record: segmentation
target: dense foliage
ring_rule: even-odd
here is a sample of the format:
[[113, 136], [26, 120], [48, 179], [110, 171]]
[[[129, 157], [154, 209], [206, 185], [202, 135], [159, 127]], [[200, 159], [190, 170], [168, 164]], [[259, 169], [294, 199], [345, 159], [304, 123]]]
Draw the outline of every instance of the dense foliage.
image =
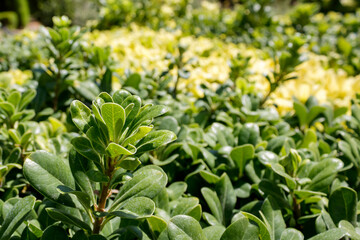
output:
[[256, 239], [277, 240], [296, 239], [360, 239], [358, 213], [358, 193], [360, 189], [360, 87], [358, 60], [358, 12], [343, 16], [338, 13], [316, 14], [319, 8], [312, 4], [299, 5], [284, 15], [275, 15], [266, 5], [269, 1], [248, 1], [232, 8], [219, 10], [216, 4], [204, 2], [200, 8], [190, 9], [188, 0], [166, 5], [161, 1], [149, 6], [149, 1], [101, 1], [104, 5], [96, 26], [105, 28], [120, 24], [125, 27], [108, 31], [91, 30], [72, 25], [68, 17], [53, 17], [54, 27], [42, 28], [37, 32], [26, 31], [16, 35], [3, 35], [0, 44], [0, 240], [31, 239], [205, 239], [211, 240]]

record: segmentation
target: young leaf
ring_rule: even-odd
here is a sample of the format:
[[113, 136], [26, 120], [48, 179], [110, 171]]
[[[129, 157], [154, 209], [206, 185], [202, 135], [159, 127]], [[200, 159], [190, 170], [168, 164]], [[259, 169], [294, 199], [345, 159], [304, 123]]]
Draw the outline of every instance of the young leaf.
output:
[[239, 170], [239, 177], [242, 177], [246, 162], [254, 157], [254, 147], [250, 144], [247, 144], [233, 148], [231, 152], [230, 153], [230, 157], [234, 162], [238, 168]]
[[132, 155], [136, 153], [136, 148], [131, 145], [128, 146], [133, 148], [131, 150], [127, 149], [124, 147], [118, 144], [114, 143], [110, 143], [106, 149], [106, 153], [112, 158], [114, 158], [118, 157], [122, 155]]
[[72, 120], [74, 123], [78, 128], [80, 130], [83, 132], [85, 132], [89, 129], [90, 125], [89, 126], [91, 115], [91, 110], [81, 102], [77, 100], [76, 100], [71, 103], [70, 110], [72, 116]]
[[71, 142], [77, 152], [88, 159], [95, 162], [96, 163], [100, 163], [100, 157], [97, 152], [93, 149], [91, 144], [89, 140], [85, 137], [76, 137], [72, 139]]
[[120, 134], [125, 122], [125, 109], [118, 104], [114, 103], [104, 103], [101, 107], [101, 113], [106, 125], [109, 132], [110, 140], [111, 141], [117, 142], [119, 140]]
[[143, 153], [149, 151], [153, 150], [161, 146], [169, 143], [176, 140], [177, 138], [175, 134], [173, 132], [165, 130], [158, 130], [160, 131], [155, 131], [151, 132], [148, 134], [138, 142], [137, 147], [137, 151], [136, 155], [138, 156]]
[[212, 213], [215, 217], [219, 223], [223, 223], [224, 218], [221, 203], [216, 193], [210, 189], [205, 187], [201, 189], [201, 192]]

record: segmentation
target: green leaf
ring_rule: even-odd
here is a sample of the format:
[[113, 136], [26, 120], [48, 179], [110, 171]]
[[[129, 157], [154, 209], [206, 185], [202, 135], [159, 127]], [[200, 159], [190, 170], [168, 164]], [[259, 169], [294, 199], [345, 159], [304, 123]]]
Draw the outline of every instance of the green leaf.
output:
[[136, 73], [134, 73], [130, 75], [125, 82], [123, 86], [125, 86], [123, 87], [129, 86], [135, 89], [139, 89], [139, 85], [141, 81], [141, 77], [140, 74]]
[[149, 227], [152, 233], [157, 237], [159, 236], [161, 232], [162, 232], [166, 229], [167, 225], [166, 221], [159, 217], [155, 216], [151, 216], [147, 218], [147, 221], [149, 225]]
[[212, 213], [219, 223], [223, 223], [224, 219], [222, 207], [221, 203], [216, 193], [210, 189], [205, 187], [201, 189], [201, 192], [208, 206]]
[[224, 173], [216, 184], [215, 189], [219, 198], [220, 201], [223, 214], [224, 224], [226, 227], [229, 223], [230, 224], [233, 213], [237, 198], [233, 187], [230, 179], [226, 173]]
[[57, 189], [58, 185], [64, 185], [74, 189], [75, 187], [74, 179], [71, 173], [70, 168], [66, 165], [62, 159], [50, 153], [43, 151], [38, 151], [31, 154], [25, 161], [23, 168], [23, 173], [26, 178], [35, 189], [48, 198], [53, 201], [70, 206], [75, 206], [73, 201], [69, 195], [59, 193]]
[[107, 182], [109, 181], [109, 177], [103, 173], [99, 171], [92, 169], [88, 171], [87, 170], [86, 174], [89, 178], [91, 181], [98, 182]]
[[281, 165], [276, 163], [271, 165], [271, 169], [277, 174], [285, 178], [286, 183], [289, 188], [291, 189], [295, 189], [296, 185], [296, 183], [295, 179], [291, 177], [291, 176], [286, 173], [284, 167]]
[[246, 123], [242, 128], [238, 136], [238, 145], [249, 144], [256, 145], [260, 136], [260, 132], [259, 127], [257, 124], [253, 123]]
[[125, 109], [118, 104], [114, 103], [104, 103], [101, 107], [101, 113], [106, 125], [109, 132], [110, 140], [111, 141], [117, 142], [118, 141], [121, 134], [120, 134], [125, 122]]
[[17, 108], [20, 100], [21, 96], [20, 92], [16, 91], [15, 91], [11, 93], [8, 97], [7, 101], [12, 104], [15, 108]]
[[69, 163], [71, 170], [73, 176], [77, 185], [79, 186], [82, 191], [88, 194], [93, 204], [96, 204], [95, 196], [93, 187], [92, 183], [90, 179], [86, 174], [89, 168], [89, 164], [90, 160], [87, 159], [78, 153], [73, 149], [72, 149], [69, 154]]
[[97, 126], [91, 126], [86, 133], [86, 135], [91, 142], [92, 147], [100, 154], [105, 154], [105, 149], [107, 144], [106, 139], [106, 137], [103, 138], [102, 134]]
[[133, 104], [133, 106], [131, 109], [131, 111], [126, 114], [126, 120], [124, 126], [125, 129], [135, 118], [138, 114], [140, 110], [141, 106], [141, 99], [139, 96], [133, 95], [132, 96], [128, 96], [121, 104], [121, 105], [125, 110], [129, 105]]
[[184, 182], [175, 182], [166, 188], [170, 200], [175, 200], [181, 197], [185, 192], [187, 188], [187, 184]]
[[141, 163], [141, 161], [137, 158], [129, 158], [131, 157], [127, 158], [121, 161], [118, 165], [120, 167], [127, 170], [134, 171]]
[[222, 235], [220, 239], [223, 240], [231, 240], [235, 239], [240, 240], [245, 240], [245, 234], [247, 230], [249, 223], [248, 219], [246, 217], [242, 217], [228, 226]]
[[120, 105], [121, 105], [124, 100], [128, 97], [132, 95], [127, 91], [122, 89], [117, 91], [113, 94], [113, 98], [114, 102]]
[[122, 155], [131, 155], [135, 154], [137, 149], [134, 146], [130, 145], [129, 146], [133, 148], [130, 150], [129, 150], [122, 146], [118, 144], [114, 143], [110, 143], [106, 149], [106, 153], [112, 158], [114, 158], [118, 157]]
[[122, 218], [127, 218], [134, 219], [145, 218], [149, 217], [154, 213], [155, 209], [155, 203], [150, 199], [146, 197], [136, 197], [128, 200], [122, 203], [120, 207], [119, 206], [120, 210], [111, 212], [108, 214], [111, 216], [118, 216]]
[[342, 220], [346, 220], [353, 224], [355, 226], [357, 226], [356, 215], [357, 217], [356, 211], [357, 213], [357, 200], [358, 202], [357, 194], [353, 189], [346, 187], [341, 187], [337, 189], [330, 195], [329, 200], [329, 212], [333, 220], [336, 225]]
[[346, 230], [337, 228], [333, 229], [331, 229], [327, 231], [314, 236], [308, 240], [339, 240], [346, 236], [347, 236], [347, 234]]
[[194, 218], [184, 215], [177, 215], [171, 219], [166, 230], [162, 232], [160, 236], [159, 237], [160, 240], [164, 239], [175, 240], [179, 239], [200, 240], [206, 240], [206, 238], [199, 223]]
[[19, 105], [19, 110], [21, 110], [25, 108], [35, 97], [36, 95], [36, 91], [34, 89], [30, 89], [28, 90], [22, 94], [21, 99]]
[[189, 212], [197, 206], [198, 206], [199, 202], [199, 199], [195, 197], [190, 197], [184, 198], [186, 197], [182, 197], [170, 203], [171, 211], [171, 216], [180, 215], [188, 215]]
[[14, 106], [11, 104], [7, 102], [0, 102], [0, 111], [2, 111], [7, 114], [8, 117], [12, 116], [14, 114], [15, 110]]
[[230, 157], [235, 163], [239, 170], [239, 177], [242, 177], [245, 166], [248, 160], [254, 158], [254, 147], [250, 144], [247, 144], [233, 148], [231, 152], [230, 153]]
[[288, 228], [286, 229], [282, 232], [280, 240], [303, 240], [304, 238], [303, 234], [299, 231], [295, 229], [291, 228]]
[[339, 223], [339, 228], [342, 229], [346, 230], [349, 237], [354, 240], [360, 240], [360, 234], [356, 231], [359, 229], [355, 229], [353, 225], [349, 222], [345, 220], [341, 220]]
[[90, 126], [89, 123], [90, 123], [91, 115], [91, 110], [81, 102], [77, 100], [76, 100], [71, 103], [70, 110], [72, 118], [72, 120], [77, 127], [77, 128], [83, 132], [86, 132]]
[[273, 197], [279, 205], [279, 206], [283, 207], [290, 208], [290, 206], [285, 195], [281, 189], [278, 185], [266, 179], [263, 179], [259, 184], [259, 189], [265, 193], [265, 197], [269, 195]]
[[90, 226], [86, 223], [74, 216], [58, 209], [52, 208], [47, 208], [46, 210], [50, 217], [54, 219], [55, 220], [60, 221], [64, 223], [68, 224], [71, 226], [75, 226], [90, 232], [91, 230]]
[[279, 162], [279, 158], [278, 155], [270, 151], [262, 151], [258, 153], [257, 152], [257, 157], [260, 162], [266, 166], [271, 166], [271, 164], [274, 164]]
[[253, 215], [249, 213], [245, 212], [241, 212], [242, 214], [250, 220], [254, 221], [259, 227], [260, 232], [260, 236], [262, 240], [275, 240], [271, 238], [270, 232], [268, 228], [260, 219]]
[[261, 211], [266, 219], [267, 223], [269, 223], [270, 231], [271, 229], [270, 235], [271, 233], [271, 239], [280, 239], [281, 236], [286, 227], [285, 220], [284, 222], [283, 216], [280, 209], [279, 208], [276, 204], [275, 200], [274, 200], [270, 202], [269, 198], [266, 198], [262, 206]]
[[307, 120], [306, 120], [308, 125], [310, 125], [311, 122], [317, 117], [318, 117], [319, 114], [324, 112], [326, 109], [326, 107], [320, 106], [312, 106], [308, 114], [307, 115]]
[[216, 175], [208, 171], [202, 170], [199, 172], [202, 178], [206, 181], [211, 184], [214, 184], [218, 182], [220, 178]]
[[351, 43], [350, 42], [346, 40], [347, 39], [341, 36], [337, 40], [337, 46], [340, 51], [340, 52], [344, 54], [344, 56], [348, 57], [351, 53], [353, 48]]
[[54, 225], [47, 227], [43, 234], [41, 240], [69, 240], [69, 239], [65, 230], [62, 228], [58, 226]]
[[152, 106], [146, 105], [140, 109], [140, 113], [137, 116], [132, 122], [129, 127], [130, 127], [130, 132], [132, 132], [134, 130], [144, 122], [144, 121], [151, 120], [156, 117], [160, 116], [164, 114], [168, 111], [168, 108], [162, 105], [158, 105]]
[[125, 183], [120, 190], [114, 201], [114, 202], [109, 211], [113, 211], [117, 209], [120, 203], [130, 198], [143, 196], [144, 197], [154, 198], [165, 186], [167, 182], [167, 176], [160, 167], [153, 166], [149, 165], [142, 168], [138, 170], [134, 173], [133, 178]]
[[226, 229], [225, 227], [218, 225], [214, 226], [210, 226], [203, 229], [203, 231], [207, 239], [208, 240], [220, 240], [221, 237]]
[[132, 135], [125, 139], [125, 140], [122, 145], [126, 147], [129, 144], [136, 145], [138, 142], [140, 140], [150, 132], [153, 128], [153, 126], [140, 126], [137, 130], [137, 131], [132, 134]]
[[161, 146], [169, 143], [176, 140], [177, 138], [175, 134], [173, 132], [165, 130], [158, 130], [160, 131], [155, 131], [151, 132], [148, 134], [142, 139], [139, 142], [136, 146], [137, 147], [137, 151], [136, 155], [140, 156], [139, 155], [145, 152], [153, 150]]
[[309, 178], [312, 180], [311, 183], [305, 186], [304, 189], [306, 189], [314, 191], [328, 191], [329, 186], [333, 181], [336, 176], [337, 172], [339, 171], [343, 168], [344, 164], [340, 159], [332, 158], [327, 158], [320, 161], [321, 162], [312, 163], [312, 166], [307, 176]]
[[0, 240], [6, 240], [10, 239], [11, 236], [20, 225], [27, 217], [32, 210], [35, 204], [35, 197], [31, 196], [28, 196], [23, 198], [18, 200], [18, 201], [5, 216], [2, 216], [5, 218], [0, 228]]
[[110, 92], [111, 92], [112, 86], [112, 71], [108, 68], [106, 68], [106, 70], [104, 74], [102, 80], [101, 78], [100, 89], [101, 91]]
[[299, 120], [300, 126], [305, 126], [307, 122], [307, 119], [308, 111], [305, 105], [300, 102], [296, 101], [295, 101], [293, 105], [294, 105], [294, 109], [297, 116]]
[[91, 142], [87, 138], [83, 137], [76, 137], [71, 140], [71, 144], [72, 144], [77, 152], [86, 158], [96, 163], [100, 163], [101, 162], [100, 157], [96, 151], [92, 148]]

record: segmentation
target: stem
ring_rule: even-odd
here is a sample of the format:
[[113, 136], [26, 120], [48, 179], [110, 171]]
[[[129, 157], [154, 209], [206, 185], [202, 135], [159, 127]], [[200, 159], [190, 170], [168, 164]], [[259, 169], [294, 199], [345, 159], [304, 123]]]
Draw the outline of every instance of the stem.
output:
[[298, 223], [298, 218], [302, 217], [301, 216], [301, 207], [299, 203], [298, 203], [296, 198], [294, 194], [292, 192], [291, 196], [292, 194], [293, 206], [293, 211], [296, 224], [296, 227], [299, 229], [301, 229], [301, 227]]
[[177, 74], [177, 79], [175, 83], [175, 86], [173, 92], [173, 98], [176, 99], [177, 91], [177, 89], [180, 77], [179, 78], [179, 74]]
[[183, 68], [182, 55], [180, 52], [179, 59], [177, 69], [177, 78], [176, 80], [174, 89], [173, 94], [173, 98], [176, 99], [177, 91], [178, 84], [180, 79], [180, 76], [179, 71]]
[[[109, 194], [109, 183], [107, 183], [102, 185], [102, 190], [100, 196], [99, 203], [96, 209], [99, 212], [103, 212], [105, 211], [106, 201]], [[104, 217], [100, 217], [95, 219], [93, 231], [94, 234], [99, 234], [101, 229], [101, 225], [104, 219]]]
[[[114, 170], [114, 166], [113, 159], [109, 158], [108, 157], [107, 161], [109, 165], [107, 171], [106, 169], [106, 174], [109, 178], [109, 182], [105, 183], [102, 183], [101, 192], [100, 194], [98, 206], [96, 207], [96, 211], [101, 212], [105, 212], [106, 202], [107, 202], [107, 198], [111, 195], [110, 182], [112, 178]], [[102, 227], [102, 224], [104, 220], [104, 217], [96, 217], [95, 219], [93, 231], [94, 234], [99, 234]]]

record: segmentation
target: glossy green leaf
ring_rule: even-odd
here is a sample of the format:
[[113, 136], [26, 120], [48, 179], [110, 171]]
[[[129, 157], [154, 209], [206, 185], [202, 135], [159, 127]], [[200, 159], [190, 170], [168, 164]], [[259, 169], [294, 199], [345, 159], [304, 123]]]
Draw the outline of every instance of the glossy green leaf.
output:
[[17, 202], [11, 209], [4, 217], [5, 218], [0, 228], [0, 240], [8, 240], [14, 232], [24, 220], [26, 220], [27, 216], [29, 215], [33, 208], [35, 203], [36, 198], [32, 196], [28, 196], [18, 200]]
[[77, 100], [76, 100], [71, 103], [70, 110], [72, 116], [72, 120], [74, 123], [78, 128], [80, 130], [85, 133], [90, 126], [90, 124], [89, 126], [91, 115], [91, 110], [81, 102]]
[[159, 237], [160, 240], [165, 239], [173, 240], [177, 239], [206, 240], [206, 238], [199, 223], [196, 220], [191, 217], [183, 215], [180, 215], [173, 217], [168, 224], [168, 226], [166, 230], [162, 232], [160, 236]]
[[129, 146], [130, 149], [128, 149], [118, 144], [114, 143], [110, 143], [106, 149], [106, 153], [112, 158], [114, 158], [118, 157], [122, 155], [131, 155], [135, 154], [137, 149], [134, 146], [130, 145]]
[[305, 105], [300, 102], [295, 101], [293, 105], [294, 105], [294, 109], [297, 117], [298, 117], [300, 125], [301, 126], [305, 126], [307, 122], [307, 120], [308, 110], [307, 110]]
[[207, 239], [208, 240], [220, 240], [221, 237], [226, 229], [225, 227], [218, 225], [214, 226], [210, 226], [203, 229], [203, 231]]
[[114, 103], [106, 103], [101, 106], [101, 114], [106, 124], [107, 128], [109, 132], [110, 140], [116, 142], [118, 141], [123, 127], [125, 122], [125, 109], [118, 104]]
[[333, 229], [331, 229], [325, 232], [318, 234], [313, 237], [312, 237], [308, 240], [339, 240], [346, 236], [347, 236], [347, 234], [346, 230], [337, 228]]
[[218, 222], [223, 223], [224, 218], [223, 213], [223, 211], [221, 203], [216, 193], [217, 192], [215, 192], [208, 188], [203, 188], [202, 187], [201, 192], [206, 202], [212, 213], [217, 220]]
[[64, 162], [61, 158], [54, 155], [50, 153], [43, 151], [38, 151], [31, 154], [25, 161], [23, 168], [24, 175], [33, 187], [42, 194], [53, 201], [70, 206], [75, 206], [73, 201], [69, 195], [59, 193], [57, 186], [64, 185], [74, 189], [75, 187], [75, 182], [70, 169]]
[[245, 217], [243, 217], [232, 223], [226, 229], [222, 235], [220, 239], [223, 240], [233, 240], [231, 239], [245, 240], [245, 234], [247, 230], [249, 223], [248, 219]]
[[58, 209], [52, 208], [47, 208], [46, 210], [50, 217], [54, 219], [55, 220], [60, 221], [64, 223], [71, 225], [69, 226], [74, 226], [78, 227], [87, 231], [91, 231], [91, 229], [89, 225], [76, 217], [72, 215]]
[[259, 232], [261, 239], [266, 240], [274, 240], [271, 237], [271, 235], [269, 229], [260, 219], [253, 215], [249, 213], [245, 212], [240, 212], [246, 217], [250, 220], [254, 221], [258, 226], [260, 231]]
[[226, 226], [230, 224], [237, 198], [236, 199], [236, 194], [233, 187], [230, 179], [226, 173], [224, 173], [216, 184], [215, 189], [219, 198], [221, 205], [223, 216], [224, 225]]
[[353, 189], [346, 187], [341, 187], [337, 189], [330, 195], [329, 200], [329, 212], [335, 224], [337, 224], [342, 220], [346, 220], [353, 224], [355, 226], [357, 226], [356, 216], [358, 199], [357, 194]]
[[110, 215], [117, 216], [119, 216], [123, 218], [129, 218], [133, 219], [144, 218], [151, 216], [154, 213], [155, 209], [155, 203], [150, 199], [146, 197], [136, 197], [128, 200], [121, 204], [118, 211], [110, 212]]
[[282, 232], [280, 240], [303, 240], [304, 238], [303, 234], [299, 231], [295, 229], [291, 228], [288, 228], [286, 229]]
[[253, 146], [249, 144], [247, 144], [233, 148], [231, 152], [230, 153], [230, 157], [234, 162], [238, 168], [239, 170], [239, 177], [242, 177], [245, 166], [248, 160], [252, 159], [254, 156], [254, 148]]
[[83, 137], [76, 137], [72, 139], [71, 142], [77, 152], [86, 158], [96, 163], [100, 163], [100, 157], [97, 152], [93, 149], [91, 143], [87, 138]]
[[137, 155], [139, 155], [142, 153], [153, 150], [161, 146], [169, 143], [176, 140], [177, 138], [175, 134], [173, 132], [165, 130], [157, 130], [159, 131], [155, 131], [151, 132], [141, 139], [136, 146], [137, 148]]
[[157, 237], [159, 236], [161, 232], [162, 232], [166, 229], [167, 225], [166, 221], [159, 217], [155, 216], [151, 216], [147, 218], [147, 221], [149, 225], [149, 227], [152, 233]]
[[345, 220], [341, 220], [339, 223], [339, 228], [342, 229], [346, 230], [347, 234], [350, 238], [351, 239], [356, 240], [360, 240], [360, 237], [359, 228], [355, 229], [355, 227], [349, 222]]
[[140, 140], [153, 129], [153, 126], [140, 126], [137, 130], [137, 131], [127, 138], [126, 137], [125, 141], [121, 144], [126, 147], [128, 144], [132, 144], [133, 145], [137, 144], [139, 140]]
[[69, 154], [69, 163], [71, 170], [73, 176], [77, 185], [78, 186], [79, 186], [82, 191], [88, 194], [93, 204], [95, 204], [96, 203], [93, 185], [90, 179], [86, 174], [90, 167], [90, 160], [87, 159], [78, 153], [73, 149], [72, 149]]
[[262, 206], [261, 211], [266, 219], [266, 220], [269, 225], [269, 230], [271, 230], [270, 235], [271, 233], [271, 239], [280, 239], [281, 236], [286, 227], [285, 221], [284, 221], [282, 213], [280, 209], [277, 205], [275, 201], [276, 200], [270, 201], [268, 197], [264, 202]]
[[113, 204], [110, 209], [111, 212], [117, 209], [120, 203], [130, 198], [135, 197], [140, 197], [140, 196], [152, 198], [156, 196], [165, 186], [167, 182], [167, 176], [161, 168], [154, 166], [146, 166], [134, 172], [133, 178], [125, 183], [120, 190], [118, 195], [117, 195]]

